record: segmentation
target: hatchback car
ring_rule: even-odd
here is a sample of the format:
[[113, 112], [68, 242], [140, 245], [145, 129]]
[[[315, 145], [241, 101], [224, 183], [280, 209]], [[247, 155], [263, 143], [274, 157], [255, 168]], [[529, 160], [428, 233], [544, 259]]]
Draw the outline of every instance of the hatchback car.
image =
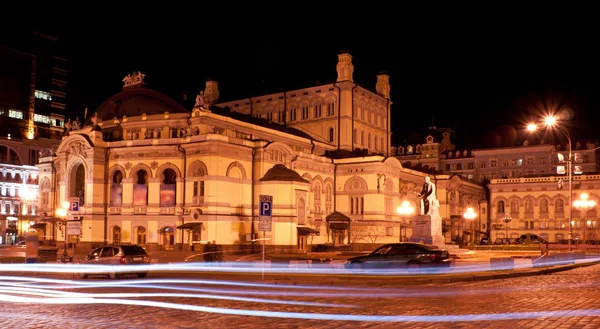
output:
[[131, 271], [109, 271], [105, 273], [96, 271], [90, 272], [81, 271], [79, 274], [80, 278], [86, 278], [92, 275], [107, 275], [110, 279], [115, 279], [122, 275], [136, 275], [141, 278], [145, 277], [147, 275], [147, 271], [136, 271], [133, 268], [136, 265], [146, 265], [150, 263], [150, 258], [145, 250], [142, 246], [133, 244], [118, 244], [114, 245], [109, 245], [92, 250], [84, 259], [78, 263], [82, 265], [100, 265], [123, 266], [128, 266], [133, 267]]
[[394, 243], [383, 245], [367, 255], [352, 257], [346, 260], [345, 268], [355, 270], [362, 270], [366, 268], [373, 269], [407, 268], [410, 271], [418, 271], [422, 268], [431, 267], [449, 267], [452, 263], [448, 251], [443, 249], [439, 249], [435, 246], [426, 245], [420, 243], [403, 242], [399, 243]]

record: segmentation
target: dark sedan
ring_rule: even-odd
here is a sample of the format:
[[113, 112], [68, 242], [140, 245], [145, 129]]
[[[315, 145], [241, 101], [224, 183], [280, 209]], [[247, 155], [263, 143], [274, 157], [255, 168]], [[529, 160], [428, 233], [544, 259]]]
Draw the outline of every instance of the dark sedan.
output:
[[383, 245], [367, 255], [352, 257], [348, 259], [345, 265], [347, 269], [357, 270], [370, 269], [380, 269], [382, 270], [396, 268], [405, 268], [411, 271], [418, 271], [422, 268], [437, 267], [449, 267], [452, 261], [447, 250], [440, 249], [436, 247], [419, 243], [405, 242], [400, 243], [394, 243]]

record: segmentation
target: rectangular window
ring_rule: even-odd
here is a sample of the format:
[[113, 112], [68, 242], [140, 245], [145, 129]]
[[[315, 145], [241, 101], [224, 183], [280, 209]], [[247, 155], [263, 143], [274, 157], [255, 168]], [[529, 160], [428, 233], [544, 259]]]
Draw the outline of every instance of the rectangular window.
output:
[[39, 90], [35, 90], [35, 98], [46, 100], [52, 101], [52, 97], [50, 93], [43, 91]]
[[490, 163], [490, 167], [493, 168], [497, 167], [497, 161], [495, 160], [491, 160]]
[[23, 119], [23, 112], [18, 110], [9, 109], [9, 117], [19, 119]]
[[528, 156], [526, 159], [527, 166], [528, 165], [535, 165], [535, 158], [531, 156]]
[[29, 163], [30, 165], [34, 165], [38, 164], [39, 160], [39, 151], [37, 150], [30, 150], [30, 159]]

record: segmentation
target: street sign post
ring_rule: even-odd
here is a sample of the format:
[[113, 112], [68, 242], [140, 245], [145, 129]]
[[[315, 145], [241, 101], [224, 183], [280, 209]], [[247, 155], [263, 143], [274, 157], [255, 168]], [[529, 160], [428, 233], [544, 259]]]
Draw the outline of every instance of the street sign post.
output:
[[79, 236], [81, 232], [81, 221], [79, 220], [68, 220], [66, 224], [67, 228], [67, 234], [70, 235], [74, 235]]
[[259, 195], [259, 222], [258, 226], [260, 231], [272, 231], [272, 205], [273, 197], [266, 195]]
[[265, 242], [266, 238], [265, 237], [266, 231], [271, 231], [272, 227], [272, 211], [273, 197], [268, 195], [259, 195], [259, 220], [258, 229], [263, 232], [263, 257], [262, 261], [263, 265], [262, 274], [262, 279], [264, 279], [265, 250]]

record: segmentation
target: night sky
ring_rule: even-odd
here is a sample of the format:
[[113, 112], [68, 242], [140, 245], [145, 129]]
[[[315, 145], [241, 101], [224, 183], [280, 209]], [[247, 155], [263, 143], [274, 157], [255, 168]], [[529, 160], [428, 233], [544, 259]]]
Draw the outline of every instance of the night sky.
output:
[[436, 13], [406, 9], [398, 14], [360, 12], [366, 17], [309, 9], [291, 12], [281, 9], [274, 15], [259, 10], [247, 12], [241, 7], [233, 13], [217, 11], [181, 8], [148, 15], [133, 12], [116, 15], [101, 14], [96, 18], [79, 18], [61, 26], [40, 27], [54, 30], [66, 45], [69, 67], [68, 116], [82, 115], [87, 105], [90, 114], [105, 100], [121, 90], [123, 77], [138, 70], [146, 74], [146, 86], [165, 93], [180, 101], [185, 93], [192, 99], [203, 88], [207, 77], [217, 80], [223, 101], [333, 82], [336, 77], [337, 54], [344, 48], [352, 52], [355, 69], [354, 80], [362, 86], [374, 90], [378, 72], [385, 71], [390, 75], [394, 140], [396, 144], [407, 139], [410, 132], [420, 132], [431, 124], [456, 130], [455, 142], [466, 147], [501, 146], [490, 143], [489, 135], [498, 132], [497, 144], [522, 144], [522, 139], [512, 135], [521, 133], [526, 121], [548, 109], [573, 109], [569, 127], [573, 140], [585, 137], [595, 140], [599, 134], [595, 128], [600, 117], [598, 94], [600, 86], [600, 55], [596, 49], [596, 26], [586, 26], [586, 20], [563, 13], [564, 17], [529, 12], [520, 16], [506, 16], [501, 12], [480, 11], [478, 15], [445, 13], [443, 9]]

